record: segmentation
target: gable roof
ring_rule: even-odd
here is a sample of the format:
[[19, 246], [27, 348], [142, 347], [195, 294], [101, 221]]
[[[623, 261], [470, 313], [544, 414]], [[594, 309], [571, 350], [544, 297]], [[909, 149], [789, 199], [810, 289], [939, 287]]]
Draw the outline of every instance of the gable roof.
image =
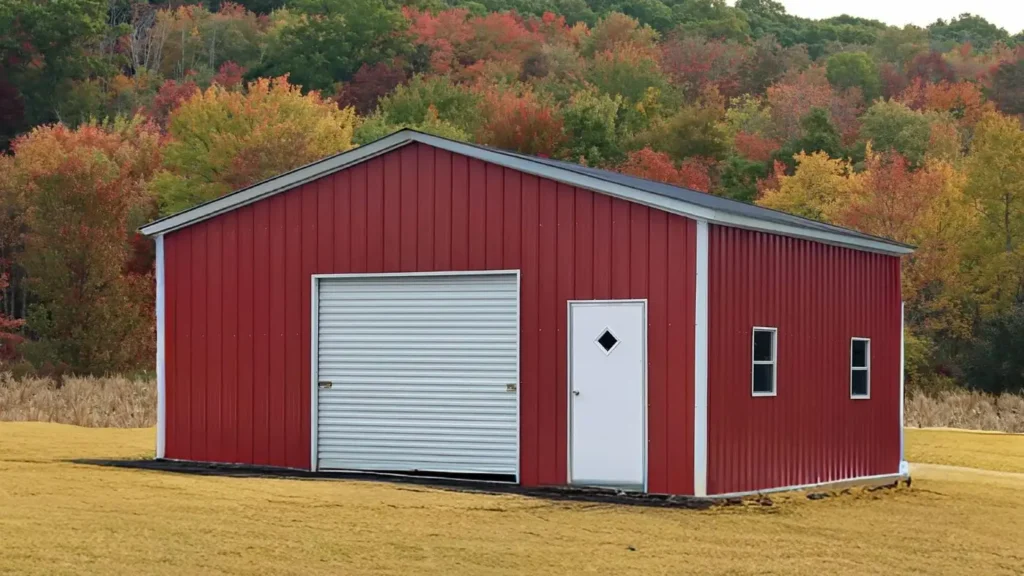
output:
[[360, 147], [328, 157], [178, 213], [153, 221], [139, 230], [147, 236], [165, 234], [291, 189], [412, 143], [420, 143], [530, 174], [638, 203], [690, 218], [717, 224], [812, 240], [857, 249], [902, 256], [914, 251], [910, 246], [880, 237], [701, 192], [599, 169], [454, 141], [405, 129]]

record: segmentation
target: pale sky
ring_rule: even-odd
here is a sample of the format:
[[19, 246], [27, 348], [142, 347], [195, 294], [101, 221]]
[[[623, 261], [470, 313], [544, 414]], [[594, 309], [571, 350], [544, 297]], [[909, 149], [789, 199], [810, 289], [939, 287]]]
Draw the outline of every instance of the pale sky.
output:
[[948, 20], [965, 12], [976, 14], [1005, 29], [1012, 35], [1024, 30], [1024, 0], [826, 0], [779, 0], [786, 8], [788, 13], [798, 16], [817, 19], [837, 16], [842, 14], [879, 20], [894, 25], [914, 24], [924, 27], [941, 18]]

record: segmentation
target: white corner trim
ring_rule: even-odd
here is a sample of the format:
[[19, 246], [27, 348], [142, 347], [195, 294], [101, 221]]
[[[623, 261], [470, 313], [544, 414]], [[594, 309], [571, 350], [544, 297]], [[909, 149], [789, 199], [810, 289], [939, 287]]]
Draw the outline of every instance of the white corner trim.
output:
[[902, 474], [909, 470], [909, 465], [906, 460], [905, 455], [905, 351], [905, 302], [901, 302], [900, 354], [899, 409], [899, 427], [900, 449], [900, 457], [899, 472]]
[[155, 239], [155, 269], [156, 291], [155, 305], [156, 321], [156, 368], [157, 390], [157, 423], [156, 458], [161, 459], [165, 458], [166, 440], [166, 324], [166, 300], [164, 235], [157, 235]]
[[708, 396], [708, 344], [709, 252], [709, 226], [707, 221], [698, 220], [696, 231], [695, 319], [694, 360], [694, 459], [693, 466], [694, 480], [693, 484], [694, 496], [703, 497], [707, 495]]
[[318, 339], [319, 331], [319, 288], [320, 276], [312, 274], [310, 287], [311, 293], [311, 304], [310, 363], [311, 385], [310, 406], [311, 421], [310, 430], [310, 472], [318, 472], [318, 448], [319, 428], [318, 413], [319, 375], [318, 371], [319, 367], [318, 357], [319, 343]]

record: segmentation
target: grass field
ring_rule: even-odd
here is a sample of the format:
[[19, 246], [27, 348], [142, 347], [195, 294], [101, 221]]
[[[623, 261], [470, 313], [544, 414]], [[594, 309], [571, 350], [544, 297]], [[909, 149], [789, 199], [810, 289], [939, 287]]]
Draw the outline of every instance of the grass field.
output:
[[[908, 435], [908, 456], [929, 463], [915, 467], [913, 488], [855, 493], [813, 502], [799, 495], [776, 498], [774, 506], [734, 506], [701, 511], [555, 502], [516, 496], [457, 492], [378, 482], [203, 477], [72, 464], [66, 459], [152, 456], [153, 429], [93, 429], [46, 423], [0, 423], [0, 573], [23, 574], [252, 574], [651, 574], [716, 573], [741, 574], [1021, 574], [1024, 564], [1024, 474], [1014, 474], [1024, 457], [1024, 437], [914, 429]], [[968, 470], [949, 466], [986, 466], [999, 472]]]

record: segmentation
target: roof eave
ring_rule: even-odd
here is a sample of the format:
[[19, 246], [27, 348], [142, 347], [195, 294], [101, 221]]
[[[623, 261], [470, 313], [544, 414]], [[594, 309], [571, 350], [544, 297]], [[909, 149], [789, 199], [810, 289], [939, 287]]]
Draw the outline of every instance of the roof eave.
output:
[[912, 253], [914, 248], [893, 242], [801, 227], [716, 210], [563, 168], [553, 166], [524, 157], [462, 143], [406, 129], [368, 144], [307, 165], [233, 193], [150, 223], [139, 229], [146, 236], [165, 234], [276, 194], [349, 167], [413, 142], [417, 142], [536, 176], [595, 191], [669, 212], [696, 220], [816, 241], [850, 248], [900, 256]]

